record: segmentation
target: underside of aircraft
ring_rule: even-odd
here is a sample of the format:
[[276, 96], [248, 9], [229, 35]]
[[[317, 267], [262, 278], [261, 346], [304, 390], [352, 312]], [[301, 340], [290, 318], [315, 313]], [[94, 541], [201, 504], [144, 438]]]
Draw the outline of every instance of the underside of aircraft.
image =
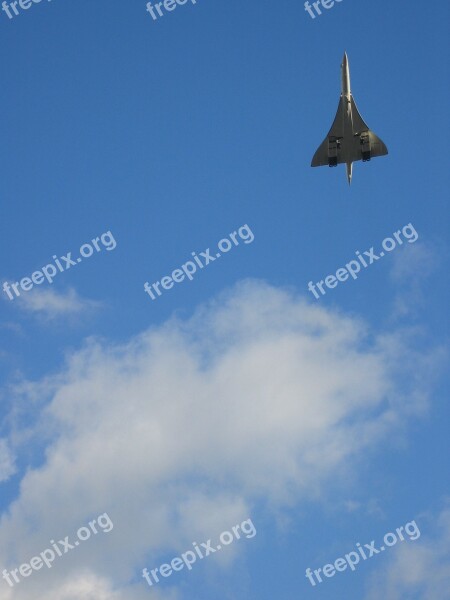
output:
[[339, 164], [346, 164], [348, 181], [351, 182], [352, 172], [352, 163], [360, 160], [366, 162], [376, 157], [388, 154], [387, 148], [383, 141], [371, 130], [360, 115], [350, 90], [350, 79], [347, 55], [345, 53], [341, 67], [342, 71], [342, 91], [335, 119], [325, 139], [314, 154], [311, 164], [312, 167], [323, 166], [335, 167]]

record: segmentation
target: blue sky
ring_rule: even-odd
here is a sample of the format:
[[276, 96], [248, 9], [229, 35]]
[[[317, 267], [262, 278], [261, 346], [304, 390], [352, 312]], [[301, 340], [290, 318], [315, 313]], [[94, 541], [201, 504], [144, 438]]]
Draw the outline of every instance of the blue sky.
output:
[[[16, 282], [93, 239], [111, 231], [117, 246], [103, 250], [12, 301], [1, 291], [0, 547], [1, 564], [11, 570], [46, 548], [49, 539], [70, 534], [93, 516], [107, 511], [116, 525], [108, 537], [91, 540], [48, 572], [40, 571], [11, 589], [2, 579], [0, 598], [26, 600], [45, 592], [51, 598], [156, 599], [245, 598], [364, 598], [444, 599], [450, 575], [448, 392], [448, 197], [448, 4], [342, 1], [313, 21], [300, 1], [190, 2], [153, 22], [142, 0], [98, 2], [55, 0], [34, 5], [11, 20], [1, 11], [2, 211], [0, 243], [1, 281]], [[342, 167], [310, 169], [311, 158], [332, 124], [340, 93], [340, 63], [345, 49], [349, 55], [352, 91], [363, 118], [389, 147], [389, 156], [356, 165], [350, 189]], [[141, 578], [142, 567], [154, 568], [200, 539], [208, 539], [250, 516], [259, 534], [150, 589]], [[423, 535], [312, 588], [304, 569], [320, 567], [415, 518]], [[353, 259], [410, 223], [419, 235], [317, 300], [307, 289]], [[255, 237], [151, 301], [143, 284], [159, 281], [186, 262], [246, 224]], [[409, 568], [420, 574], [413, 584], [405, 574]]]

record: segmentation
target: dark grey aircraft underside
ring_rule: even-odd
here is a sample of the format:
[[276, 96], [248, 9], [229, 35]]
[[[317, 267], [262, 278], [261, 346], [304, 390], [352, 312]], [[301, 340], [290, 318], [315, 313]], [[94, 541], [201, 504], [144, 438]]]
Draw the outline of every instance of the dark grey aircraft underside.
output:
[[347, 177], [350, 185], [352, 176], [352, 163], [358, 161], [370, 161], [371, 158], [388, 154], [387, 147], [383, 142], [367, 125], [362, 118], [351, 93], [349, 67], [347, 55], [345, 52], [341, 68], [342, 86], [338, 109], [332, 126], [325, 139], [314, 155], [311, 163], [311, 167], [322, 166], [328, 166], [333, 167], [343, 163], [347, 164]]

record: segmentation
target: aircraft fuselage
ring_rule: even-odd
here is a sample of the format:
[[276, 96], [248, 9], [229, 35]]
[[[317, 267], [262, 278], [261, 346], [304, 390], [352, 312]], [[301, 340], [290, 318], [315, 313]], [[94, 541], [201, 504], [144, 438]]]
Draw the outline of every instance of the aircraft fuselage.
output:
[[341, 65], [341, 94], [349, 99], [351, 95], [350, 78], [349, 65], [348, 58], [346, 52], [344, 54], [343, 61]]

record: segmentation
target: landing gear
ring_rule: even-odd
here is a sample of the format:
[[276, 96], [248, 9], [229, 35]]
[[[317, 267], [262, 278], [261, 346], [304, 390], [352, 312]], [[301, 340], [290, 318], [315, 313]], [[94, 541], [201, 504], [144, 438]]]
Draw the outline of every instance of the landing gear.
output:
[[328, 160], [328, 166], [331, 167], [336, 167], [338, 163], [337, 162], [337, 157], [329, 157]]
[[340, 148], [340, 142], [338, 138], [332, 137], [328, 139], [328, 167], [336, 167], [338, 163], [338, 151]]
[[360, 142], [361, 146], [362, 158], [363, 162], [367, 162], [371, 160], [371, 156], [370, 139], [368, 133], [362, 133], [360, 136]]

